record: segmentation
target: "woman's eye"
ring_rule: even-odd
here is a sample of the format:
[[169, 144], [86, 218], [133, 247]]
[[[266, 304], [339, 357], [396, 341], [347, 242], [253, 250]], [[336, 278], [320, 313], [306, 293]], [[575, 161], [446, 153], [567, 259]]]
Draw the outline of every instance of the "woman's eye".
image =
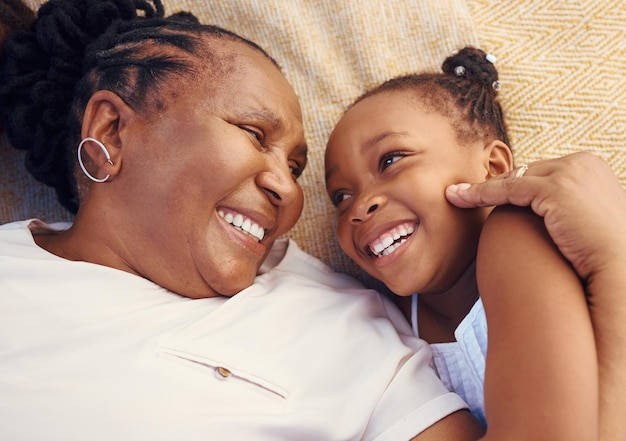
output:
[[303, 171], [303, 167], [298, 163], [294, 161], [290, 161], [289, 166], [291, 172], [294, 177], [294, 179], [296, 179], [301, 176], [301, 175]]
[[255, 138], [256, 141], [262, 144], [263, 144], [264, 140], [264, 135], [260, 130], [256, 129], [246, 126], [240, 126], [240, 128]]
[[393, 152], [383, 156], [381, 159], [380, 166], [380, 170], [382, 171], [389, 167], [391, 165], [404, 157], [404, 155], [398, 152]]

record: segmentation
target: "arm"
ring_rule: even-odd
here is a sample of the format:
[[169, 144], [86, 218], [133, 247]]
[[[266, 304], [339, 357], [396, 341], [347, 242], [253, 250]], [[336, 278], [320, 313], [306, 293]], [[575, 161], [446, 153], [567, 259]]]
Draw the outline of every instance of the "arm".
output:
[[451, 414], [434, 424], [411, 440], [412, 441], [474, 441], [481, 439], [480, 436], [484, 434], [484, 430], [474, 418], [468, 410], [461, 410]]
[[[626, 287], [626, 256], [621, 257], [617, 257], [588, 279], [587, 288], [589, 295], [589, 306], [594, 327], [599, 362], [600, 400], [600, 441], [626, 440]], [[622, 251], [626, 254], [626, 245], [622, 245]]]
[[598, 375], [594, 337], [583, 288], [576, 274], [551, 241], [543, 226], [541, 219], [528, 210], [508, 206], [495, 209], [487, 220], [480, 240], [477, 261], [477, 281], [486, 312], [489, 329], [489, 341], [485, 379], [485, 402], [488, 425], [487, 439], [546, 440], [588, 440], [597, 438], [598, 388]]
[[600, 375], [600, 439], [608, 441], [626, 438], [626, 342], [626, 233], [626, 194], [610, 167], [599, 157], [583, 152], [556, 159], [534, 162], [522, 178], [512, 179], [511, 173], [466, 188], [453, 186], [445, 193], [451, 202], [461, 207], [510, 203], [532, 207], [533, 211], [543, 217], [546, 229], [565, 257], [571, 262], [579, 276], [585, 280], [596, 340]]

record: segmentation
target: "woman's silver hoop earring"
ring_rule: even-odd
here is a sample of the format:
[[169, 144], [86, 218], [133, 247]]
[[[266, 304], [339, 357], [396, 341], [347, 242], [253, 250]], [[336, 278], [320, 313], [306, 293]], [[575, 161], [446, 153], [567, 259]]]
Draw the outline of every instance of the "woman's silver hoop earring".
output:
[[80, 143], [77, 150], [77, 156], [80, 167], [84, 174], [90, 179], [95, 182], [100, 183], [106, 182], [109, 179], [110, 175], [108, 174], [103, 178], [100, 179], [95, 177], [88, 172], [85, 167], [81, 156], [82, 148], [85, 142], [90, 141], [94, 142], [103, 152], [109, 164], [113, 165], [108, 151], [104, 144], [98, 140], [90, 137], [85, 137]]

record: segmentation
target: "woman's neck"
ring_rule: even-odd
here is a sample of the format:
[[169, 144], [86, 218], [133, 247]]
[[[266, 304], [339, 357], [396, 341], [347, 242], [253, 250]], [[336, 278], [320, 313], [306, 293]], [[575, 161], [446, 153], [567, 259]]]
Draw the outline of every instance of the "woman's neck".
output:
[[96, 221], [89, 222], [82, 216], [77, 215], [73, 224], [69, 229], [57, 232], [37, 230], [32, 231], [34, 240], [37, 245], [50, 253], [67, 260], [88, 262], [106, 266], [139, 275], [128, 266], [117, 254], [112, 251], [110, 237], [118, 237], [114, 234], [107, 234], [106, 225]]
[[[41, 248], [52, 254], [64, 259], [72, 261], [82, 261], [110, 266], [102, 259], [106, 253], [106, 247], [98, 246], [96, 240], [85, 241], [81, 239], [82, 236], [75, 224], [67, 230], [51, 233], [33, 233], [34, 242]], [[96, 249], [100, 250], [99, 254]]]

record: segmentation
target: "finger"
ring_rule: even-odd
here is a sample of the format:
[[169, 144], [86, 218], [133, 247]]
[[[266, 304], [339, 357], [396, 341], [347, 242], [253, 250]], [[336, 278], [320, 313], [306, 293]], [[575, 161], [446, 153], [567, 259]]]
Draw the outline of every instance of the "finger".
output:
[[481, 183], [473, 184], [464, 183], [451, 185], [446, 188], [445, 195], [449, 202], [460, 208], [484, 207], [488, 206], [510, 204], [521, 206], [529, 206], [536, 195], [536, 191], [534, 187], [534, 180], [529, 177], [510, 178], [512, 172], [508, 172], [505, 176], [493, 178]]

